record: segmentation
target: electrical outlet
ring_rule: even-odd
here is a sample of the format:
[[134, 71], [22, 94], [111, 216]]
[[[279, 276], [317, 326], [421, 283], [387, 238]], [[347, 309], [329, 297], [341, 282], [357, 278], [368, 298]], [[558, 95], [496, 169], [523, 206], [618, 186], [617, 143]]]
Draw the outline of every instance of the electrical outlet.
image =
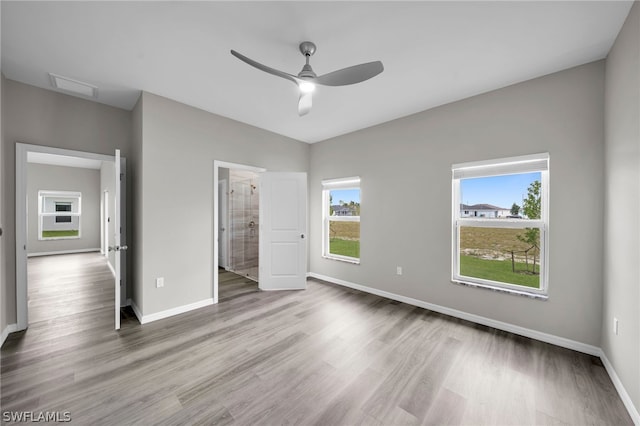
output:
[[402, 268], [401, 266], [397, 266], [396, 273], [398, 275], [402, 275]]
[[156, 278], [156, 288], [160, 288], [164, 287], [164, 277], [158, 277], [160, 278]]
[[613, 331], [615, 335], [618, 335], [619, 333], [619, 323], [618, 319], [614, 317], [613, 322]]

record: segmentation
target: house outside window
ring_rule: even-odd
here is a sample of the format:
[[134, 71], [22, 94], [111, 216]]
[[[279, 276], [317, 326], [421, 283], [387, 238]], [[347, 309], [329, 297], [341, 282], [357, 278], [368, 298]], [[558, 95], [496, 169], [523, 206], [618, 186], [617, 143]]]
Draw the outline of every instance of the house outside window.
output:
[[355, 177], [347, 178], [326, 180], [322, 181], [323, 195], [323, 257], [336, 260], [359, 264], [360, 258], [360, 177]]
[[[72, 212], [72, 202], [55, 202], [55, 209], [56, 213], [61, 212]], [[59, 215], [55, 215], [55, 223], [72, 223], [72, 217], [65, 215], [66, 216]]]
[[65, 239], [76, 239], [81, 237], [81, 193], [68, 191], [46, 191], [42, 190], [38, 192], [38, 240]]
[[549, 155], [545, 153], [525, 156], [452, 165], [452, 282], [494, 289], [546, 299], [548, 292], [548, 267]]

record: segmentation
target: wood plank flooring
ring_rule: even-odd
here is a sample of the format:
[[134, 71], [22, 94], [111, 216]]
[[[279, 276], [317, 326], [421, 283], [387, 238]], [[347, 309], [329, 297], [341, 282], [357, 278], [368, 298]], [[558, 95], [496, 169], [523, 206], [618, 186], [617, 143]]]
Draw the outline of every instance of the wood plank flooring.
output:
[[113, 307], [114, 301], [114, 281], [113, 276], [106, 265], [106, 258], [98, 253], [82, 253], [51, 256], [32, 257], [28, 259], [28, 297], [29, 323], [33, 324], [42, 321], [48, 321], [63, 317], [106, 307]]
[[69, 412], [74, 424], [143, 425], [208, 424], [263, 425], [297, 424], [338, 425], [491, 425], [564, 424], [629, 425], [633, 424], [603, 367], [597, 358], [335, 285], [309, 280], [307, 291], [261, 292], [251, 280], [225, 273], [220, 278], [220, 304], [141, 326], [127, 310], [119, 333], [112, 330], [112, 312], [109, 307], [68, 315], [62, 320], [36, 322], [25, 332], [11, 335], [1, 350], [1, 402], [3, 411]]

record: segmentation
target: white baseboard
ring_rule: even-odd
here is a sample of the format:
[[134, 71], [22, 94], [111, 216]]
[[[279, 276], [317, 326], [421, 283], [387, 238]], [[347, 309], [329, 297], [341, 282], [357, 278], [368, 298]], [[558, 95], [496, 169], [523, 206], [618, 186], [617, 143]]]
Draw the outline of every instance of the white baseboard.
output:
[[214, 304], [212, 298], [208, 298], [191, 304], [180, 306], [148, 315], [142, 315], [141, 311], [133, 301], [131, 301], [131, 306], [140, 323], [144, 324], [173, 316]]
[[8, 324], [2, 332], [0, 336], [0, 347], [3, 345], [9, 334], [14, 332], [19, 331], [17, 324]]
[[100, 248], [89, 248], [87, 249], [65, 250], [59, 251], [45, 252], [29, 253], [28, 252], [27, 257], [31, 257], [46, 256], [52, 255], [71, 254], [81, 253], [94, 252], [101, 252]]
[[605, 353], [601, 349], [600, 353], [600, 357], [606, 370], [608, 373], [614, 385], [626, 408], [633, 421], [636, 426], [640, 426], [640, 414], [638, 410], [634, 405], [629, 395], [612, 365], [608, 359]]
[[405, 303], [451, 316], [516, 334], [562, 347], [574, 350], [599, 357], [601, 353], [601, 348], [595, 346], [538, 331], [469, 313], [396, 294], [334, 278], [311, 272], [308, 276], [318, 279], [358, 290]]

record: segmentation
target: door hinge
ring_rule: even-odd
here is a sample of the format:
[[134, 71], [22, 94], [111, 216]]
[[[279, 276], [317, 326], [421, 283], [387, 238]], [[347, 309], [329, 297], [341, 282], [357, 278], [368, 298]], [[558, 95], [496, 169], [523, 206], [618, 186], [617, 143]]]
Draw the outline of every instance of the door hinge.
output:
[[120, 181], [124, 180], [123, 179], [124, 173], [121, 173], [120, 176]]

